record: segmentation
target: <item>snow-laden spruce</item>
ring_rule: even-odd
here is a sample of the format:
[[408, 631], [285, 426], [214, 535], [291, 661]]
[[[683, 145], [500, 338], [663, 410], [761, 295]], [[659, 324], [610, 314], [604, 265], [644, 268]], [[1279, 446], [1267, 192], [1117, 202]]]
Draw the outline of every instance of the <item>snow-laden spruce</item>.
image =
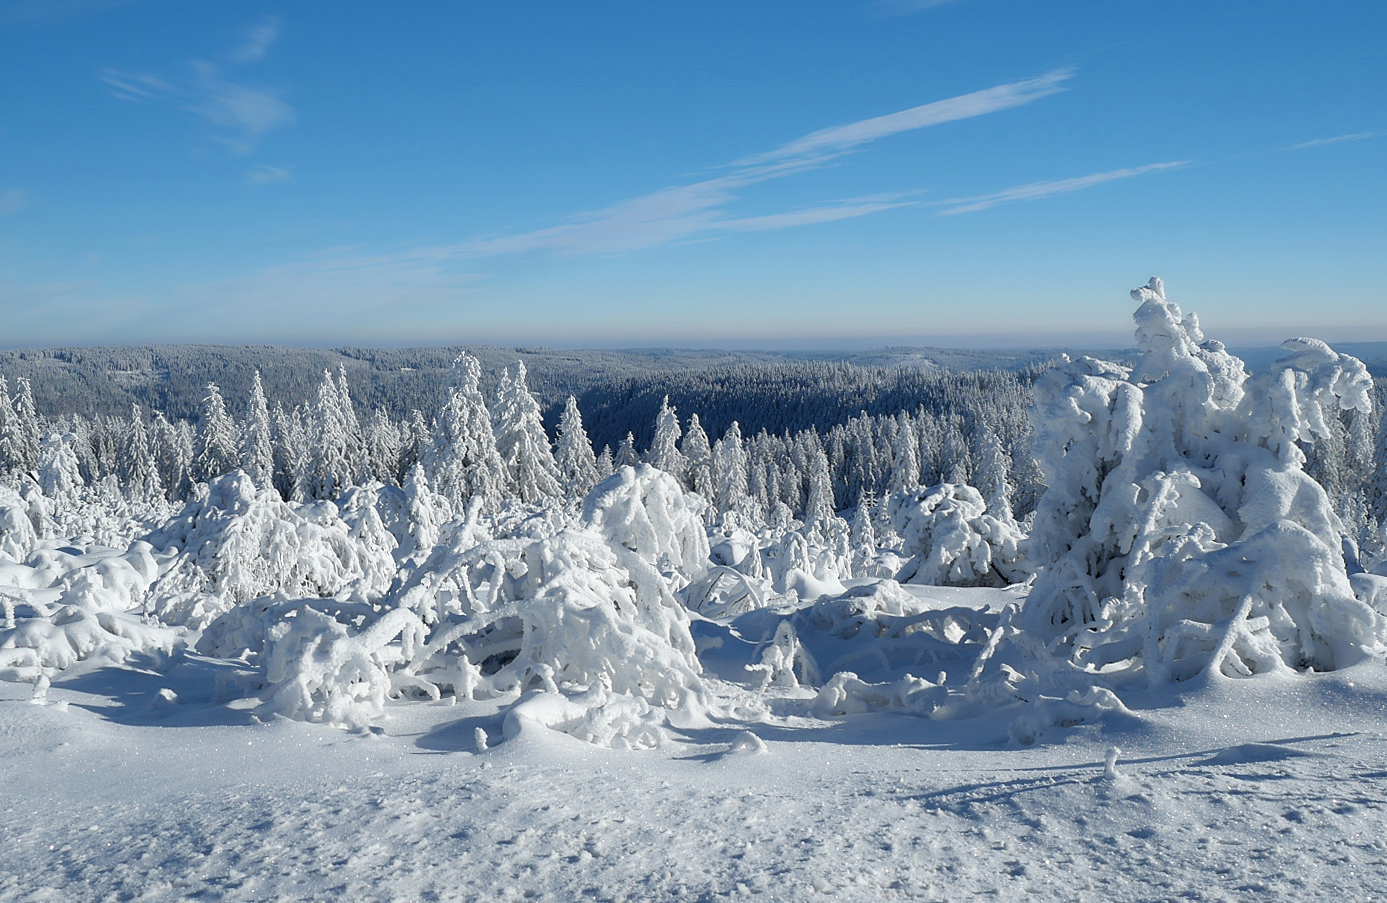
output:
[[1329, 420], [1340, 409], [1368, 410], [1370, 381], [1362, 363], [1310, 338], [1284, 342], [1285, 355], [1266, 372], [1253, 375], [1219, 343], [1205, 340], [1196, 317], [1167, 300], [1159, 278], [1133, 291], [1139, 360], [1133, 369], [1085, 357], [1056, 368], [1036, 383], [1036, 450], [1049, 485], [1036, 513], [1029, 553], [1040, 571], [1020, 617], [1021, 628], [1079, 667], [1106, 671], [1143, 668], [1151, 681], [1184, 680], [1204, 672], [1239, 676], [1294, 668], [1323, 670], [1344, 667], [1383, 649], [1384, 619], [1354, 595], [1345, 570], [1341, 526], [1323, 489], [1303, 471], [1303, 444], [1329, 435]]

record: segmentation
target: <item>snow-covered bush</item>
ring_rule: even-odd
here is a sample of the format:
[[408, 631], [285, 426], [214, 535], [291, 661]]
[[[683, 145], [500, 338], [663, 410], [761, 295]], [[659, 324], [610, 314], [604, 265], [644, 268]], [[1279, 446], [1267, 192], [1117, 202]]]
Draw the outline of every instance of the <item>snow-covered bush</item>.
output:
[[432, 696], [446, 689], [467, 697], [480, 691], [489, 695], [542, 688], [557, 692], [562, 684], [638, 697], [665, 709], [696, 711], [702, 708], [704, 692], [686, 611], [672, 595], [669, 581], [641, 556], [590, 531], [568, 531], [544, 540], [495, 540], [466, 548], [438, 549], [417, 575], [391, 595], [426, 621], [436, 619], [428, 640], [403, 670]]
[[1017, 581], [1022, 576], [1018, 565], [1020, 544], [1024, 537], [1009, 513], [1002, 518], [990, 514], [979, 491], [966, 484], [943, 483], [932, 487], [901, 490], [890, 498], [889, 507], [893, 526], [902, 539], [903, 553], [911, 558], [895, 577], [902, 582], [931, 585], [974, 586], [1004, 586]]
[[145, 594], [159, 572], [147, 543], [137, 542], [123, 553], [107, 549], [92, 549], [80, 555], [57, 549], [38, 549], [31, 554], [25, 565], [10, 565], [0, 570], [0, 601], [4, 607], [4, 627], [0, 631], [0, 680], [33, 680], [51, 671], [67, 668], [79, 661], [99, 656], [118, 664], [138, 653], [171, 652], [181, 641], [180, 631], [148, 623], [141, 612]]
[[673, 476], [650, 465], [622, 466], [611, 476], [598, 483], [583, 502], [582, 525], [598, 533], [611, 543], [629, 550], [674, 580], [677, 590], [703, 576], [709, 562], [709, 545], [702, 515], [707, 504], [698, 495], [686, 492]]
[[390, 553], [394, 541], [369, 504], [358, 504], [350, 515], [355, 523], [348, 524], [331, 501], [294, 505], [285, 502], [271, 489], [257, 490], [245, 473], [236, 471], [215, 479], [185, 505], [181, 513], [146, 538], [158, 551], [175, 557], [174, 564], [152, 589], [151, 610], [165, 622], [202, 628], [235, 605], [275, 592], [297, 597], [330, 597], [344, 592], [366, 599], [378, 597], [389, 585], [397, 567]]
[[1197, 320], [1166, 299], [1160, 279], [1133, 291], [1140, 359], [1134, 370], [1087, 358], [1061, 365], [1036, 383], [1036, 451], [1049, 484], [1037, 510], [1029, 554], [1040, 572], [1021, 616], [1021, 627], [1082, 667], [1144, 666], [1150, 680], [1183, 679], [1205, 672], [1243, 675], [1288, 668], [1341, 668], [1382, 647], [1385, 621], [1355, 597], [1345, 572], [1340, 525], [1322, 488], [1301, 470], [1305, 457], [1298, 444], [1327, 435], [1329, 418], [1336, 409], [1368, 410], [1370, 379], [1361, 363], [1309, 338], [1284, 343], [1288, 355], [1255, 377], [1217, 342], [1205, 341]]

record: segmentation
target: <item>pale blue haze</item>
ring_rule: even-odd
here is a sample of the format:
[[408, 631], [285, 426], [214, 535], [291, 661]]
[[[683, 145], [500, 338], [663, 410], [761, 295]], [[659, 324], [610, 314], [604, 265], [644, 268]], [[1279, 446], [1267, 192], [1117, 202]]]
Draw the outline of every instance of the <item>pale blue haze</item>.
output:
[[1216, 336], [1249, 341], [1307, 332], [1332, 340], [1387, 340], [1383, 271], [1387, 210], [1387, 7], [1360, 2], [1130, 3], [999, 0], [823, 2], [301, 4], [12, 0], [0, 3], [0, 346], [184, 341], [383, 345], [495, 342], [573, 346], [687, 345], [1052, 344], [1063, 337], [1103, 343], [1131, 333], [1126, 289], [1157, 273]]

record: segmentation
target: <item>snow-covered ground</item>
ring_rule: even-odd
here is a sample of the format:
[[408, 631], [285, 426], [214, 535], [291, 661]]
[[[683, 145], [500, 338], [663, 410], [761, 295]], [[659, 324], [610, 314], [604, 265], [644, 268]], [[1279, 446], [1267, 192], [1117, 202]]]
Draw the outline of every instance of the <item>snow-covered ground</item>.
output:
[[[1047, 900], [1365, 900], [1387, 895], [1387, 670], [1377, 661], [1330, 674], [1213, 682], [1197, 690], [1128, 697], [1133, 715], [1065, 729], [1058, 741], [1020, 749], [1008, 739], [1007, 716], [940, 722], [899, 713], [818, 720], [806, 714], [808, 691], [786, 690], [751, 731], [766, 746], [762, 752], [740, 722], [678, 732], [659, 750], [607, 750], [548, 729], [525, 730], [503, 743], [497, 705], [473, 702], [392, 705], [382, 730], [361, 734], [286, 719], [259, 724], [247, 709], [212, 703], [218, 663], [183, 654], [155, 669], [78, 664], [54, 681], [43, 705], [31, 704], [31, 686], [0, 682], [0, 780], [4, 800], [0, 900], [709, 900], [759, 895], [766, 899], [955, 900], [980, 895]], [[476, 728], [486, 730], [493, 747], [477, 750]]]

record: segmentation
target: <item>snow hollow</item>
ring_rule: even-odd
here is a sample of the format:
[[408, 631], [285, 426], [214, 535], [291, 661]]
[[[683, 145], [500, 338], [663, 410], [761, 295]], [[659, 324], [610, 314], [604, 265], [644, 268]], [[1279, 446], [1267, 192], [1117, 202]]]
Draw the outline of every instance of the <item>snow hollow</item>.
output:
[[[546, 419], [523, 360], [496, 373], [464, 351], [438, 385], [409, 398], [410, 366], [364, 408], [342, 366], [299, 394], [276, 395], [257, 371], [234, 401], [208, 383], [196, 419], [135, 404], [126, 412], [59, 410], [32, 369], [0, 376], [0, 779], [4, 788], [0, 900], [595, 900], [840, 899], [1243, 900], [1370, 899], [1387, 894], [1387, 443], [1380, 415], [1383, 392], [1360, 361], [1311, 338], [1294, 338], [1254, 374], [1152, 281], [1133, 291], [1136, 349], [1117, 360], [1077, 357], [991, 370], [743, 360], [676, 378], [638, 373], [600, 391], [604, 441], [592, 442], [576, 384]], [[677, 410], [669, 386], [704, 399], [708, 410]]]

